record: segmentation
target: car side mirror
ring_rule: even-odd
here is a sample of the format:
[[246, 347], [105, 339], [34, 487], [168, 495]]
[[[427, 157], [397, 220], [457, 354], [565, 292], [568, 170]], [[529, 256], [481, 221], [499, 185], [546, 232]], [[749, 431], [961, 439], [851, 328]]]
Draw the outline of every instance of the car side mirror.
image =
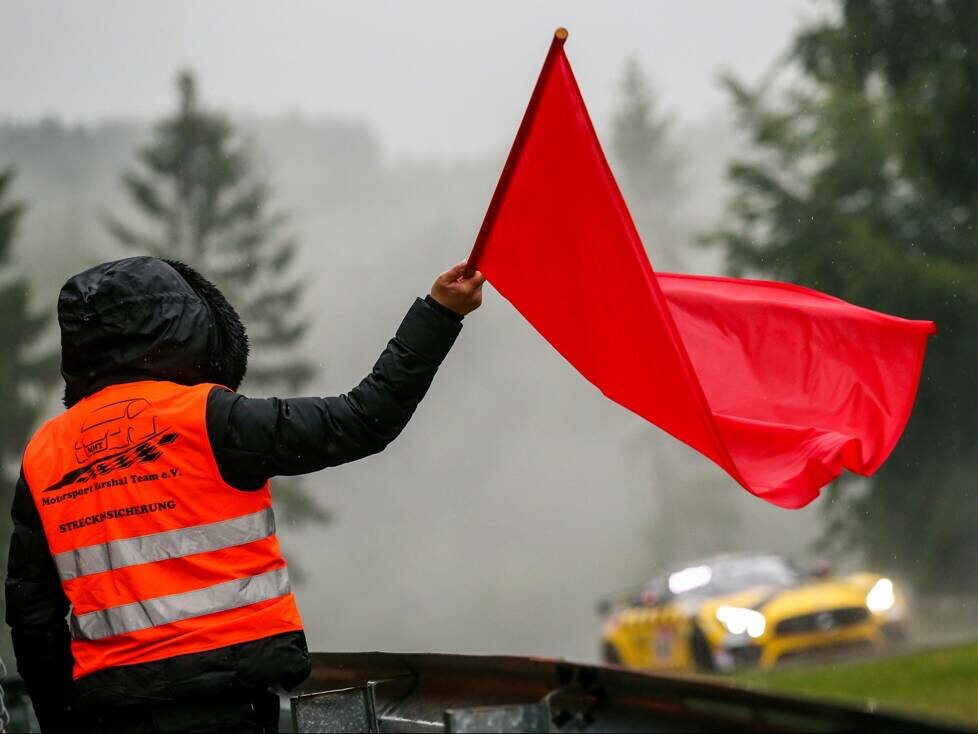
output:
[[827, 579], [832, 575], [833, 569], [830, 561], [824, 559], [820, 559], [815, 562], [812, 571], [813, 577], [819, 579]]

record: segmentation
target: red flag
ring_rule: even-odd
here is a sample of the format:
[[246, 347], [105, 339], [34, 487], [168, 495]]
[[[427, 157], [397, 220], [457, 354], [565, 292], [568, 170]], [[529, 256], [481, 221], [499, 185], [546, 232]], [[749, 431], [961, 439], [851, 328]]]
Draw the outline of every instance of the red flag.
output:
[[867, 476], [876, 470], [894, 447], [910, 414], [932, 322], [910, 321], [867, 310], [815, 291], [781, 283], [654, 273], [599, 144], [563, 48], [566, 32], [557, 32], [469, 260], [578, 371], [610, 398], [652, 422], [717, 463], [748, 491], [781, 507], [801, 508], [845, 468]]

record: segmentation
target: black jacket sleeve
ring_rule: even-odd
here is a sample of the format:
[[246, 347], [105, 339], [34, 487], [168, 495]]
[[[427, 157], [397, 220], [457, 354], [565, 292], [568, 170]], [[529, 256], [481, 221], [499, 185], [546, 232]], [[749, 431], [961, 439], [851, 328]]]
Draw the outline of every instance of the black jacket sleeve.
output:
[[244, 490], [257, 489], [273, 476], [302, 474], [349, 462], [382, 451], [403, 429], [426, 392], [440, 364], [449, 351], [461, 329], [461, 316], [428, 299], [417, 299], [367, 377], [354, 390], [336, 397], [316, 397], [255, 399], [217, 388], [209, 396], [207, 411], [208, 434], [221, 475], [232, 486]]
[[6, 620], [11, 630], [18, 671], [26, 684], [42, 731], [70, 731], [72, 727], [69, 717], [69, 696], [73, 663], [66, 617], [69, 605], [61, 586], [35, 504], [22, 472], [16, 486], [12, 508], [13, 530], [9, 550], [7, 576], [5, 584], [6, 604]]

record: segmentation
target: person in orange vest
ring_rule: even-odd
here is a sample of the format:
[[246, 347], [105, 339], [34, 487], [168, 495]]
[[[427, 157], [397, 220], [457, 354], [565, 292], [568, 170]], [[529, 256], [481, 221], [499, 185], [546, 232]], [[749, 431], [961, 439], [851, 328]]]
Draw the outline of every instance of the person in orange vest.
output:
[[215, 286], [185, 264], [145, 256], [102, 264], [68, 279], [58, 299], [66, 411], [44, 424], [27, 445], [12, 507], [13, 527], [6, 583], [7, 618], [19, 667], [44, 732], [278, 731], [279, 700], [269, 687], [293, 688], [308, 675], [310, 664], [301, 621], [277, 538], [268, 479], [311, 472], [378, 453], [403, 430], [459, 333], [463, 316], [480, 306], [483, 277], [459, 265], [437, 277], [428, 297], [416, 300], [369, 375], [349, 393], [336, 397], [250, 398], [236, 392], [247, 370], [248, 340], [239, 316]]

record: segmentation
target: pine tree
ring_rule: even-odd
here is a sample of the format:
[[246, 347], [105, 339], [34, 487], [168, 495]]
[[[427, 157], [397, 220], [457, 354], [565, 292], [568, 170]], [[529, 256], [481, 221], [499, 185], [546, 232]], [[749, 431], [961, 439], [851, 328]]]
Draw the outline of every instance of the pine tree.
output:
[[[23, 204], [9, 200], [9, 190], [13, 180], [13, 171], [0, 169], [0, 341], [4, 346], [4, 355], [0, 362], [0, 403], [3, 407], [3, 420], [0, 424], [0, 505], [3, 509], [3, 519], [0, 523], [0, 563], [6, 569], [6, 557], [11, 531], [9, 512], [22, 454], [30, 434], [42, 416], [46, 403], [45, 396], [58, 375], [58, 354], [39, 351], [38, 339], [49, 323], [49, 316], [33, 313], [30, 307], [30, 285], [27, 278], [17, 273], [12, 266], [12, 248], [24, 208]], [[6, 660], [12, 660], [5, 635], [0, 650]]]
[[[636, 58], [626, 59], [618, 104], [613, 117], [612, 155], [616, 176], [654, 267], [662, 271], [682, 270], [684, 263], [683, 253], [691, 238], [689, 231], [675, 214], [684, 197], [680, 179], [681, 159], [671, 139], [672, 120], [660, 107], [653, 88]], [[728, 498], [729, 489], [710, 474], [701, 471], [697, 463], [689, 461], [686, 450], [659, 436], [652, 437], [643, 429], [626, 443], [631, 460], [647, 469], [655, 488], [656, 510], [647, 533], [656, 565], [682, 562], [722, 549], [730, 542], [738, 527], [736, 509]], [[710, 496], [708, 513], [703, 511], [704, 493]]]
[[915, 407], [903, 437], [886, 464], [859, 489], [837, 481], [828, 491], [826, 548], [861, 551], [873, 566], [911, 580], [925, 590], [978, 591], [975, 561], [978, 556], [978, 423], [975, 357], [978, 353], [978, 165], [975, 152], [978, 97], [978, 3], [884, 0], [839, 0], [835, 11], [801, 29], [781, 66], [792, 74], [772, 75], [763, 86], [751, 88], [731, 78], [727, 83], [754, 148], [729, 168], [735, 191], [726, 225], [715, 234], [733, 275], [762, 275], [810, 286], [870, 308], [906, 317], [936, 320], [939, 333], [929, 344]]
[[[11, 266], [12, 248], [24, 207], [21, 203], [8, 201], [9, 189], [13, 180], [13, 171], [9, 170], [0, 171], [0, 341], [4, 346], [4, 357], [0, 362], [0, 402], [3, 406], [4, 419], [0, 425], [0, 485], [5, 496], [0, 503], [5, 509], [10, 505], [8, 492], [16, 478], [22, 452], [31, 430], [35, 427], [44, 409], [43, 391], [57, 378], [58, 355], [37, 353], [38, 336], [43, 333], [50, 317], [32, 313], [30, 306], [30, 285], [27, 278], [16, 273]], [[0, 546], [6, 548], [5, 538]]]
[[649, 253], [654, 267], [666, 271], [679, 270], [683, 263], [682, 253], [689, 237], [675, 214], [682, 197], [682, 189], [679, 180], [680, 159], [670, 139], [671, 119], [661, 112], [651, 84], [637, 60], [632, 57], [626, 60], [620, 91], [620, 100], [613, 118], [612, 151], [616, 174], [636, 225]]
[[308, 323], [296, 313], [303, 288], [288, 272], [297, 244], [281, 233], [286, 220], [282, 214], [269, 213], [271, 194], [269, 187], [254, 175], [244, 143], [224, 114], [201, 107], [194, 76], [185, 70], [178, 78], [179, 107], [175, 114], [158, 124], [152, 141], [138, 152], [141, 170], [125, 172], [122, 179], [129, 196], [151, 226], [150, 232], [134, 228], [113, 217], [105, 218], [110, 231], [121, 244], [140, 253], [184, 261], [215, 282], [239, 312], [248, 329], [253, 353], [246, 384], [264, 387], [285, 387], [293, 391], [305, 384], [314, 373], [311, 365], [294, 354]]
[[[124, 246], [143, 254], [183, 261], [213, 281], [237, 309], [246, 326], [252, 350], [244, 386], [298, 391], [315, 373], [310, 363], [294, 354], [309, 323], [297, 313], [303, 285], [289, 274], [297, 243], [281, 233], [287, 219], [280, 213], [270, 213], [271, 189], [254, 174], [244, 142], [224, 114], [204, 108], [199, 101], [196, 80], [190, 71], [177, 75], [178, 111], [157, 124], [152, 141], [137, 153], [142, 169], [123, 173], [123, 183], [131, 199], [148, 223], [149, 229], [136, 229], [111, 216], [104, 217], [109, 231]], [[280, 494], [288, 519], [327, 521], [328, 514], [302, 493], [295, 491]], [[278, 479], [276, 487], [295, 485], [296, 480]]]

